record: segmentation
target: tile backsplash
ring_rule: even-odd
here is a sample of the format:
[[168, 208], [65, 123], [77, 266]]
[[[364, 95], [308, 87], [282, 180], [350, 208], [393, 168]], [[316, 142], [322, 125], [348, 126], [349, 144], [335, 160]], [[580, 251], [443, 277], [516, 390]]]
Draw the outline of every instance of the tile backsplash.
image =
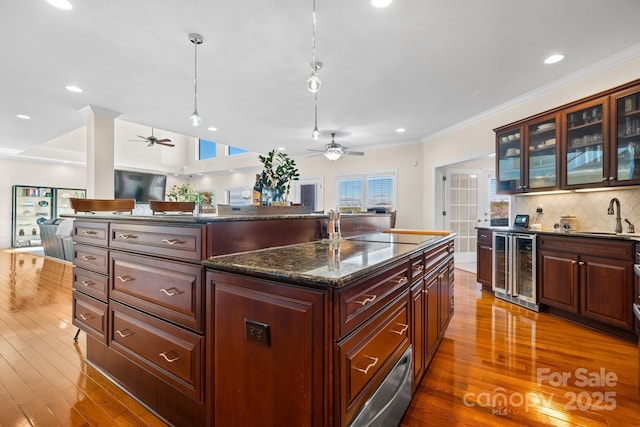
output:
[[[620, 214], [623, 221], [623, 230], [627, 232], [627, 225], [624, 221], [625, 217], [636, 226], [636, 232], [640, 232], [640, 187], [590, 192], [574, 192], [558, 194], [548, 194], [517, 196], [513, 198], [512, 214], [529, 214], [531, 224], [535, 222], [541, 223], [543, 229], [552, 229], [555, 223], [559, 223], [561, 215], [573, 215], [577, 217], [577, 229], [584, 231], [615, 231], [615, 215], [608, 215], [607, 210], [611, 199], [615, 197], [619, 199], [621, 206]], [[543, 207], [543, 212], [536, 221], [536, 211], [537, 207]]]

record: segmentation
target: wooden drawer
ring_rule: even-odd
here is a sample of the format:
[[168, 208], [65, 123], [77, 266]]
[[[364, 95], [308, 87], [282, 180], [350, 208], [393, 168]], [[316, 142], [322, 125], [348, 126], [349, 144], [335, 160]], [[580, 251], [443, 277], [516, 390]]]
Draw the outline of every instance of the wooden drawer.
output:
[[75, 266], [73, 272], [74, 276], [73, 283], [73, 288], [78, 291], [94, 297], [106, 303], [108, 296], [108, 276], [83, 269]]
[[440, 264], [449, 254], [453, 254], [453, 242], [448, 242], [436, 247], [432, 248], [425, 253], [425, 270], [428, 271]]
[[339, 340], [357, 327], [401, 293], [409, 288], [408, 266], [408, 260], [406, 259], [385, 269], [373, 272], [368, 278], [352, 286], [340, 289], [334, 295], [334, 340]]
[[424, 260], [424, 255], [421, 251], [419, 254], [413, 255], [410, 259], [411, 283], [414, 283], [424, 277], [424, 267], [425, 269]]
[[484, 229], [478, 229], [477, 232], [477, 242], [485, 246], [491, 247], [492, 245], [492, 239], [493, 231]]
[[106, 343], [107, 313], [107, 304], [101, 302], [84, 294], [74, 290], [73, 293], [73, 305], [72, 312], [73, 318], [72, 322], [74, 326], [78, 327], [89, 335], [97, 339], [102, 342]]
[[204, 296], [202, 283], [203, 273], [203, 266], [181, 263], [141, 256], [115, 251], [111, 251], [111, 273], [109, 294], [110, 298], [123, 302], [167, 320], [172, 321], [199, 332], [203, 332], [203, 306]]
[[141, 253], [194, 261], [201, 261], [205, 254], [203, 246], [206, 242], [204, 226], [191, 227], [183, 226], [171, 226], [165, 225], [161, 226], [138, 224], [126, 224], [112, 223], [109, 243], [111, 247]]
[[339, 390], [341, 412], [340, 417], [342, 426], [348, 423], [377, 388], [409, 344], [409, 292], [405, 291], [400, 298], [396, 299], [390, 306], [366, 323], [352, 335], [341, 343], [336, 345], [338, 354], [335, 371], [337, 376], [335, 383]]
[[202, 377], [204, 371], [202, 365], [204, 357], [203, 337], [150, 316], [113, 301], [111, 301], [110, 306], [111, 325], [109, 346], [152, 372], [177, 389], [197, 400], [202, 400]]
[[571, 236], [561, 236], [540, 234], [538, 237], [538, 250], [548, 250], [555, 251], [567, 254], [568, 253], [618, 259], [626, 261], [634, 261], [635, 244], [632, 241], [585, 237]]
[[103, 274], [108, 274], [108, 249], [84, 245], [76, 244], [74, 246], [74, 265], [81, 268]]
[[93, 245], [106, 246], [108, 245], [108, 230], [109, 222], [84, 222], [79, 220], [75, 220], [73, 230], [73, 241], [80, 243], [84, 243]]

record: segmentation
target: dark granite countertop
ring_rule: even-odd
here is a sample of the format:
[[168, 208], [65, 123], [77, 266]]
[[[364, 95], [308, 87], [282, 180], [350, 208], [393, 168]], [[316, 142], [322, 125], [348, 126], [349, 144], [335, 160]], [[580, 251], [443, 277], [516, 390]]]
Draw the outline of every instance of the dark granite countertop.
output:
[[583, 230], [569, 231], [550, 229], [538, 229], [506, 227], [477, 226], [476, 229], [480, 229], [503, 232], [513, 232], [529, 234], [541, 234], [565, 236], [587, 237], [591, 238], [602, 239], [627, 240], [635, 240], [640, 241], [640, 234], [626, 233], [618, 233], [603, 231], [593, 231]]
[[[213, 222], [271, 220], [298, 218], [307, 218], [311, 219], [324, 218], [328, 218], [327, 214], [286, 214], [264, 215], [226, 215], [204, 214], [195, 215], [189, 214], [168, 214], [142, 215], [123, 213], [118, 214], [110, 213], [80, 213], [76, 214], [64, 214], [60, 217], [76, 219], [101, 220], [137, 221], [138, 222], [171, 222], [184, 224], [187, 223], [199, 224]], [[360, 217], [390, 215], [390, 214], [363, 213], [354, 214], [342, 214], [341, 217], [351, 217], [358, 216]]]
[[207, 268], [302, 285], [326, 287], [341, 287], [386, 264], [391, 263], [416, 251], [430, 246], [452, 236], [429, 236], [393, 235], [382, 233], [371, 233], [343, 240], [339, 243], [331, 243], [327, 241], [320, 241], [212, 257], [202, 263]]

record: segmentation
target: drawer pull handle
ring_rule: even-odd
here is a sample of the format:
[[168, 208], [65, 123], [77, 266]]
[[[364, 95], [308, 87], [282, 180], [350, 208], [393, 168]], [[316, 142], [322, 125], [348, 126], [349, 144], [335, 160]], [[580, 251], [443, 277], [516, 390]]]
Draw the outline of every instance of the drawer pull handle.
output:
[[81, 259], [85, 261], [95, 260], [95, 258], [96, 257], [87, 255], [83, 255], [82, 254]]
[[396, 325], [400, 326], [402, 329], [399, 331], [394, 330], [390, 330], [390, 332], [400, 335], [404, 335], [407, 330], [409, 326], [409, 325], [404, 324], [400, 323], [396, 323]]
[[377, 297], [377, 295], [366, 295], [366, 297], [364, 300], [360, 301], [355, 301], [359, 304], [363, 306], [367, 304], [368, 303], [373, 302]]
[[125, 338], [130, 336], [134, 334], [130, 331], [131, 330], [125, 329], [124, 332], [120, 331], [121, 330], [116, 330], [116, 332], [120, 337]]
[[124, 283], [130, 281], [134, 280], [133, 278], [127, 275], [125, 276], [117, 276], [116, 278], [122, 282]]
[[577, 265], [577, 261], [576, 260], [572, 260], [571, 263], [575, 265], [576, 263]]
[[372, 357], [368, 356], [363, 356], [373, 361], [364, 369], [358, 368], [353, 368], [356, 370], [365, 374], [367, 374], [370, 368], [374, 367], [377, 363], [379, 359], [377, 358]]
[[440, 273], [442, 274], [438, 275], [438, 279], [443, 279], [444, 277], [444, 273]]
[[92, 318], [91, 314], [85, 314], [81, 313], [80, 315], [79, 313], [79, 317], [83, 320], [85, 321], [90, 319]]
[[82, 280], [81, 283], [83, 285], [86, 287], [87, 287], [91, 286], [95, 284], [96, 283], [92, 281], [88, 281]]
[[84, 230], [81, 233], [81, 234], [86, 235], [95, 235], [98, 233], [94, 231]]
[[586, 264], [584, 263], [586, 262], [581, 261], [577, 263], [581, 266]]
[[162, 288], [164, 289], [160, 289], [160, 292], [162, 292], [168, 296], [174, 296], [180, 293], [179, 291], [174, 288], [169, 288], [169, 290]]
[[397, 285], [401, 285], [406, 283], [408, 282], [408, 278], [405, 276], [398, 278], [395, 281], [395, 282]]
[[119, 237], [117, 238], [125, 240], [130, 239], [134, 239], [138, 237], [137, 235], [133, 234], [121, 234], [117, 236]]
[[183, 243], [185, 243], [185, 241], [178, 239], [163, 239], [162, 242], [168, 244], [172, 246], [176, 244]]
[[420, 265], [416, 267], [413, 270], [417, 273], [419, 273], [423, 271], [424, 269], [424, 265]]
[[167, 354], [170, 352], [168, 351], [166, 352], [160, 353], [159, 356], [163, 357], [167, 362], [172, 363], [178, 360], [180, 358], [179, 354], [177, 357], [173, 358], [168, 357]]

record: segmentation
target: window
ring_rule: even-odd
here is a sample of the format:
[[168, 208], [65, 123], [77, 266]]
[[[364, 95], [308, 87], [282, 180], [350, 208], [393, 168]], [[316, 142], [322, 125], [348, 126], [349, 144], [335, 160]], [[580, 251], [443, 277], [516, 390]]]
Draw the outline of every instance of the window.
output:
[[203, 160], [207, 159], [216, 158], [216, 144], [215, 142], [202, 139], [198, 139], [198, 160]]
[[227, 155], [230, 156], [246, 153], [250, 152], [248, 150], [237, 147], [231, 146], [227, 146]]
[[497, 182], [495, 178], [490, 178], [489, 182], [490, 204], [490, 226], [508, 226], [509, 224], [508, 220], [510, 207], [509, 206], [509, 196], [501, 195], [496, 194], [496, 190]]
[[394, 191], [395, 181], [394, 174], [389, 174], [379, 175], [365, 175], [361, 177], [339, 177], [339, 207], [341, 211], [361, 211], [376, 208], [385, 208], [388, 210], [392, 208], [394, 204]]

